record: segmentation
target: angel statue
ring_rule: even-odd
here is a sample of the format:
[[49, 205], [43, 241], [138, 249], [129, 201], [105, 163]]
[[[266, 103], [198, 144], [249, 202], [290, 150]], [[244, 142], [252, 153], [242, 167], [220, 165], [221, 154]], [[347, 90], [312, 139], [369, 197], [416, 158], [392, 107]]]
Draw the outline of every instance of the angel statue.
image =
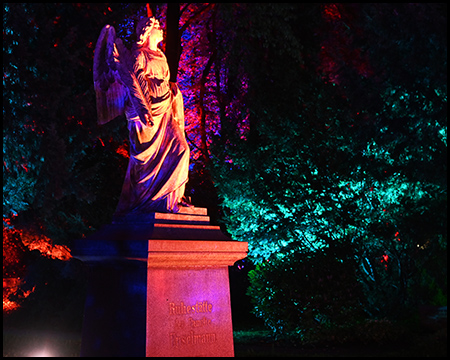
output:
[[163, 32], [158, 21], [153, 17], [139, 20], [136, 30], [138, 40], [130, 52], [124, 45], [120, 38], [116, 37], [115, 29], [107, 24], [102, 30], [95, 48], [93, 73], [99, 123], [104, 124], [125, 113], [128, 125], [130, 145], [130, 154], [128, 167], [115, 216], [153, 212], [178, 212], [181, 206], [187, 205], [184, 199], [185, 184], [188, 180], [189, 158], [189, 148], [184, 135], [184, 112], [182, 95], [176, 83], [169, 82], [169, 68], [165, 55], [157, 46], [163, 39]]

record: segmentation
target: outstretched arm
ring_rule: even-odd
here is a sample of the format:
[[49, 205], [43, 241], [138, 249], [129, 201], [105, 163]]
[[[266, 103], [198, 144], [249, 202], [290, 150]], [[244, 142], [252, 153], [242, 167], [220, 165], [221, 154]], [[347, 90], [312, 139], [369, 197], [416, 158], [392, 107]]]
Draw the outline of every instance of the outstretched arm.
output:
[[117, 51], [119, 55], [117, 59], [117, 66], [121, 79], [128, 89], [131, 103], [138, 115], [142, 123], [149, 125], [153, 125], [153, 122], [151, 114], [151, 99], [147, 81], [142, 70], [135, 67], [135, 62], [132, 56], [127, 50], [120, 39], [116, 39]]

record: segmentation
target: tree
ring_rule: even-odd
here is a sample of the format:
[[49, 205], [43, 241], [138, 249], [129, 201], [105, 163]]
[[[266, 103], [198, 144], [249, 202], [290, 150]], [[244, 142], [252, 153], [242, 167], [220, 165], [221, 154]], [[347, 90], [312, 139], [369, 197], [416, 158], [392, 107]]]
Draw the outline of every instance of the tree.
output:
[[13, 12], [7, 3], [4, 8], [3, 18], [4, 30], [3, 54], [4, 88], [3, 117], [3, 172], [4, 176], [3, 189], [3, 217], [17, 216], [21, 212], [27, 209], [34, 199], [35, 194], [33, 190], [41, 164], [38, 154], [42, 132], [38, 130], [35, 122], [28, 116], [27, 111], [31, 105], [30, 100], [30, 87], [29, 80], [37, 77], [35, 64], [22, 62], [29, 62], [29, 58], [20, 56], [27, 53], [28, 42], [21, 40], [30, 37], [36, 32], [35, 28], [16, 29], [10, 26], [11, 23], [18, 22], [25, 16], [25, 9], [22, 4]]
[[435, 300], [445, 298], [446, 277], [428, 262], [433, 258], [445, 268], [446, 230], [446, 121], [446, 46], [444, 32], [446, 21], [438, 5], [330, 4], [281, 7], [243, 5], [232, 7], [233, 19], [247, 19], [245, 24], [235, 21], [230, 27], [239, 39], [229, 51], [228, 58], [240, 56], [243, 61], [229, 64], [228, 74], [237, 73], [248, 83], [244, 102], [249, 114], [249, 128], [244, 136], [235, 131], [236, 118], [221, 118], [222, 134], [228, 137], [217, 144], [215, 154], [220, 160], [215, 169], [215, 179], [224, 207], [228, 209], [227, 226], [234, 238], [249, 241], [250, 255], [256, 262], [290, 256], [297, 252], [326, 249], [343, 261], [356, 260], [361, 283], [365, 286], [367, 299], [366, 310], [373, 316], [400, 315], [399, 310], [430, 299], [425, 280], [433, 281]]
[[[334, 78], [353, 105], [357, 115], [355, 125], [363, 127], [356, 133], [359, 153], [364, 154], [364, 178], [348, 183], [354, 193], [352, 199], [360, 211], [359, 217], [369, 230], [370, 236], [359, 245], [362, 274], [370, 303], [385, 304], [382, 313], [396, 314], [406, 304], [417, 301], [414, 297], [430, 302], [438, 301], [440, 290], [430, 288], [424, 283], [442, 279], [434, 266], [424, 265], [432, 258], [443, 266], [447, 261], [440, 255], [445, 246], [446, 233], [444, 215], [446, 211], [446, 121], [445, 117], [446, 101], [446, 47], [445, 43], [436, 40], [444, 31], [446, 19], [442, 16], [440, 5], [369, 5], [361, 6], [335, 6], [329, 13], [328, 24], [334, 32], [330, 40], [334, 46], [325, 48], [334, 60]], [[352, 66], [345, 66], [349, 53], [358, 55], [352, 57]], [[445, 277], [437, 288], [446, 289]], [[381, 314], [377, 306], [371, 306], [373, 313]], [[363, 77], [364, 81], [357, 81], [356, 73]], [[410, 294], [412, 288], [421, 293]], [[418, 25], [422, 31], [416, 31]], [[342, 39], [348, 39], [344, 45]]]
[[180, 57], [181, 49], [181, 35], [179, 30], [180, 12], [180, 3], [168, 3], [167, 8], [166, 25], [167, 29], [166, 42], [166, 54], [169, 66], [171, 76], [170, 81], [175, 82], [177, 81], [178, 65]]
[[[12, 214], [20, 214], [15, 221], [39, 222], [52, 238], [64, 243], [74, 236], [80, 236], [99, 220], [105, 222], [105, 215], [111, 214], [113, 210], [96, 210], [101, 216], [86, 217], [99, 194], [99, 189], [90, 189], [92, 179], [99, 175], [97, 171], [100, 162], [110, 160], [101, 149], [105, 150], [104, 143], [111, 144], [114, 152], [126, 137], [125, 127], [118, 123], [109, 125], [109, 133], [96, 125], [95, 98], [92, 83], [92, 67], [93, 49], [101, 27], [107, 23], [114, 23], [120, 13], [114, 4], [4, 4], [4, 89], [5, 93], [4, 102], [4, 206], [4, 216], [8, 217]], [[96, 166], [86, 164], [94, 151], [98, 157]], [[112, 199], [120, 193], [120, 185], [112, 193]], [[121, 155], [115, 153], [116, 163], [121, 160]], [[112, 182], [105, 177], [103, 186]]]

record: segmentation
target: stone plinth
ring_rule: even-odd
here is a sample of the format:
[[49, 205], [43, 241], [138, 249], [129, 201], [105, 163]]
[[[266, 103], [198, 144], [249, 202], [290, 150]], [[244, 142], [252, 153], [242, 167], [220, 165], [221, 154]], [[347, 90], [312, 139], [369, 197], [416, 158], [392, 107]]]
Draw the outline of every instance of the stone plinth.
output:
[[144, 216], [116, 219], [92, 236], [75, 242], [72, 255], [82, 260], [89, 266], [89, 280], [83, 325], [82, 356], [234, 356], [229, 287], [228, 267], [246, 256], [248, 243], [233, 241], [221, 232], [219, 227], [210, 225], [206, 210], [201, 208], [185, 208], [178, 214], [155, 213]]

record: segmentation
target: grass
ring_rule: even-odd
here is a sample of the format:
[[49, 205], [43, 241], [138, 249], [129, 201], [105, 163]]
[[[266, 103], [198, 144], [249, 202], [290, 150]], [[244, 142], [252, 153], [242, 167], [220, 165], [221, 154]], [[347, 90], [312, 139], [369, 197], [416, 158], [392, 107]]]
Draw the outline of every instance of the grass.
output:
[[276, 341], [270, 336], [270, 332], [258, 330], [248, 331], [236, 331], [234, 335], [235, 345], [235, 356], [238, 357], [447, 357], [447, 328], [446, 327], [430, 333], [416, 334], [401, 342], [386, 343], [382, 345], [374, 343], [370, 344], [345, 344], [341, 345], [331, 344], [322, 344], [314, 346], [310, 345], [306, 346], [289, 341]]
[[[419, 338], [412, 338], [407, 342], [378, 346], [374, 344], [367, 346], [354, 344], [338, 346], [330, 346], [322, 345], [317, 347], [296, 345], [290, 342], [276, 341], [272, 339], [268, 331], [260, 330], [236, 331], [234, 335], [235, 345], [235, 357], [242, 357], [349, 357], [447, 357], [447, 336], [446, 329], [430, 334], [426, 334]], [[38, 330], [20, 330], [4, 329], [3, 336], [3, 357], [15, 357], [42, 356], [51, 357], [55, 356], [62, 357], [78, 357], [81, 344], [81, 337], [79, 333], [59, 333], [46, 331], [42, 332]]]

